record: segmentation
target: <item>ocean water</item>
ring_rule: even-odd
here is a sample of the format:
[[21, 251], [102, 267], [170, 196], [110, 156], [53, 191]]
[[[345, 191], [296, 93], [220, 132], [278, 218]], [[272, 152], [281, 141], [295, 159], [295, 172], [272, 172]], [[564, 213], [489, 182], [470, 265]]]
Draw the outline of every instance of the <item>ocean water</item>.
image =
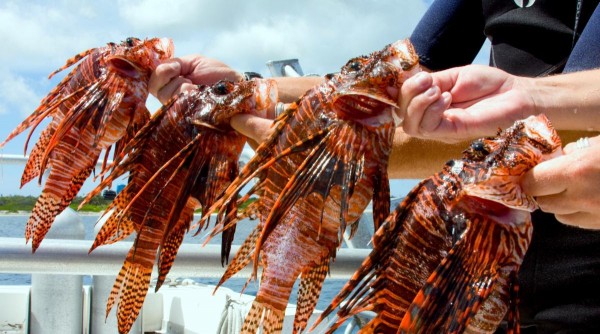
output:
[[[0, 237], [15, 237], [20, 238], [24, 237], [25, 225], [30, 215], [10, 215], [0, 216]], [[327, 278], [324, 283], [320, 298], [317, 304], [317, 309], [323, 309], [327, 307], [331, 301], [347, 281], [346, 279], [337, 279]], [[0, 285], [26, 285], [31, 283], [31, 275], [21, 274], [6, 274], [0, 273]], [[86, 215], [84, 214], [80, 216], [85, 228], [85, 240], [93, 240], [95, 236], [94, 227], [100, 215]], [[245, 238], [255, 226], [255, 224], [240, 224], [237, 229], [234, 244], [239, 245], [243, 242]], [[246, 278], [233, 278], [224, 283], [223, 286], [239, 292], [246, 282]], [[195, 281], [201, 283], [213, 285], [218, 283], [219, 278], [198, 278], [188, 277]], [[188, 243], [201, 244], [201, 238], [197, 237], [192, 237], [193, 233], [188, 233], [184, 239], [184, 243]], [[255, 295], [258, 287], [257, 283], [251, 282], [243, 293], [251, 295]], [[297, 285], [290, 298], [290, 303], [296, 303]], [[91, 284], [91, 276], [84, 276], [84, 284]], [[210, 241], [211, 244], [220, 244], [220, 238], [216, 238]], [[338, 329], [335, 333], [343, 333], [343, 329]]]

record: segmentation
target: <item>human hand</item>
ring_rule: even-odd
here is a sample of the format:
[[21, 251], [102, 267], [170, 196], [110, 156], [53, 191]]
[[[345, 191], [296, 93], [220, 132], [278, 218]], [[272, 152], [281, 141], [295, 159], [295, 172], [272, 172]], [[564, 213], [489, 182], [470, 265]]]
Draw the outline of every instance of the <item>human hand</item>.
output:
[[521, 184], [524, 192], [535, 197], [540, 207], [544, 211], [554, 213], [558, 220], [566, 224], [591, 229], [600, 229], [600, 193], [597, 186], [600, 182], [600, 136], [589, 138], [590, 147], [578, 148], [574, 142], [564, 146], [564, 155], [541, 163], [536, 166], [522, 177]]
[[427, 139], [434, 139], [451, 143], [495, 134], [499, 128], [506, 128], [518, 120], [523, 119], [532, 114], [535, 107], [526, 90], [531, 84], [528, 78], [517, 77], [495, 68], [478, 65], [470, 65], [433, 73], [421, 72], [405, 81], [401, 89], [399, 104], [404, 131], [411, 136]]
[[192, 89], [194, 85], [203, 84], [211, 85], [221, 80], [228, 80], [236, 82], [243, 79], [242, 75], [220, 61], [199, 55], [189, 55], [178, 58], [172, 58], [159, 65], [152, 74], [149, 81], [149, 92], [164, 104], [172, 97], [184, 91]]
[[[172, 58], [159, 65], [152, 74], [149, 83], [149, 90], [151, 94], [158, 98], [160, 102], [164, 104], [174, 96], [184, 91], [192, 89], [199, 84], [213, 84], [221, 80], [230, 80], [236, 82], [243, 79], [242, 75], [220, 61], [199, 55], [189, 55], [178, 58]], [[248, 137], [250, 145], [254, 148], [268, 137], [272, 130], [271, 127], [273, 121], [267, 118], [273, 118], [273, 110], [267, 111], [260, 111], [259, 115], [241, 114], [232, 117], [230, 123], [233, 128], [240, 133]]]

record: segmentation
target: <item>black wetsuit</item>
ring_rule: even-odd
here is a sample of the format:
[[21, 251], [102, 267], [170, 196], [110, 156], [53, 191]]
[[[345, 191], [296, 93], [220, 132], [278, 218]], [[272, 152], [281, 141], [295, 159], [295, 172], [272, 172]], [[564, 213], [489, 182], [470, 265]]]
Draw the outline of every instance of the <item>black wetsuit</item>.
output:
[[[490, 64], [513, 74], [528, 76], [538, 76], [600, 67], [600, 13], [599, 0], [436, 0], [430, 7], [411, 37], [423, 65], [433, 70], [440, 70], [471, 63], [487, 37], [491, 43]], [[533, 214], [534, 228], [533, 239], [519, 274], [520, 288], [520, 312], [522, 333], [600, 333], [600, 231], [583, 230], [561, 224], [552, 215], [538, 211]]]

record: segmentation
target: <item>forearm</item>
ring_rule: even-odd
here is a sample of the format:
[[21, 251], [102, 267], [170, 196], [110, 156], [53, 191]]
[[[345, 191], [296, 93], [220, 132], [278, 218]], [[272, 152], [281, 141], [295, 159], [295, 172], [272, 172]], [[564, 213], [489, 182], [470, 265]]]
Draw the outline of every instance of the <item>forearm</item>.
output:
[[462, 157], [462, 151], [468, 147], [469, 143], [465, 142], [454, 144], [450, 144], [432, 140], [425, 140], [409, 136], [403, 132], [401, 128], [397, 128], [394, 139], [392, 151], [390, 155], [388, 171], [390, 179], [421, 179], [440, 171], [443, 166], [448, 160]]
[[541, 78], [531, 79], [531, 95], [535, 114], [542, 113], [546, 114], [552, 122], [556, 129], [565, 130], [596, 131], [600, 131], [600, 69], [585, 71]]
[[289, 103], [294, 102], [308, 90], [315, 86], [324, 82], [324, 78], [315, 76], [308, 77], [277, 77], [273, 78], [277, 82], [280, 102]]
[[[462, 157], [462, 152], [469, 147], [471, 141], [467, 141], [451, 144], [433, 140], [425, 140], [409, 136], [403, 132], [401, 128], [397, 128], [394, 139], [392, 151], [390, 155], [388, 171], [390, 179], [422, 179], [440, 171], [446, 162], [452, 159], [458, 159]], [[585, 136], [591, 136], [589, 132], [575, 131], [558, 131], [560, 137], [563, 145], [575, 141], [579, 138]]]

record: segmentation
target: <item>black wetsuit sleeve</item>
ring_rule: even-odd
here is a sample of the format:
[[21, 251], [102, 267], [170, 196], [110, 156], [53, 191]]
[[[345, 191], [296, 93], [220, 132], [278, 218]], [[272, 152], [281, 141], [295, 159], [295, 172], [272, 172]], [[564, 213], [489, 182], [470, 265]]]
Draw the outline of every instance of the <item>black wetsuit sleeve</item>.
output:
[[598, 68], [600, 68], [600, 5], [598, 5], [589, 20], [585, 28], [582, 32], [569, 57], [565, 67], [564, 72], [572, 72]]
[[484, 30], [484, 19], [482, 13], [481, 1], [471, 0], [436, 0], [431, 5], [418, 24], [411, 36], [411, 40], [420, 58], [421, 64], [435, 71], [470, 64], [474, 59], [481, 48], [485, 39]]

